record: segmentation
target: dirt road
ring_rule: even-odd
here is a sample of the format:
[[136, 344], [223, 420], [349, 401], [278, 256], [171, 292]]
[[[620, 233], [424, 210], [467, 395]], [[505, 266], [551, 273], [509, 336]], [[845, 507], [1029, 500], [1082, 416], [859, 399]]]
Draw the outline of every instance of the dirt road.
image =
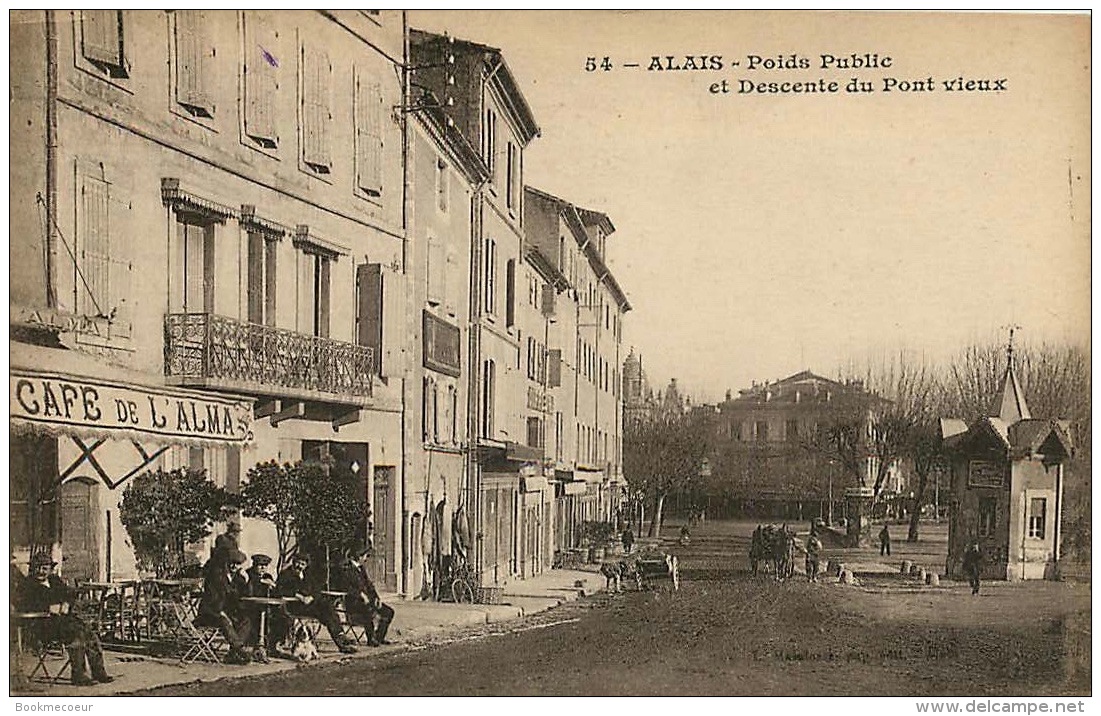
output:
[[710, 522], [696, 530], [691, 545], [678, 549], [682, 566], [681, 591], [673, 593], [667, 585], [652, 591], [605, 594], [554, 609], [519, 623], [478, 629], [453, 642], [385, 656], [298, 670], [262, 678], [163, 689], [153, 693], [179, 695], [951, 695], [1088, 695], [1090, 691], [1090, 584], [1042, 582], [985, 584], [981, 595], [973, 598], [965, 584], [946, 582], [939, 588], [921, 588], [892, 576], [864, 580], [862, 587], [755, 578], [744, 571], [748, 525]]

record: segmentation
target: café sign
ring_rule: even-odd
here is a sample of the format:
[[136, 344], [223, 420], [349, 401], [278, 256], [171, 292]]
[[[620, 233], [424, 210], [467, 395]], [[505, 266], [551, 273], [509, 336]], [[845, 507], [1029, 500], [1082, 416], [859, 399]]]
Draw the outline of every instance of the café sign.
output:
[[251, 442], [253, 413], [251, 401], [173, 389], [138, 386], [108, 381], [12, 369], [9, 379], [10, 420], [65, 432], [157, 438], [169, 442], [176, 440], [242, 444]]

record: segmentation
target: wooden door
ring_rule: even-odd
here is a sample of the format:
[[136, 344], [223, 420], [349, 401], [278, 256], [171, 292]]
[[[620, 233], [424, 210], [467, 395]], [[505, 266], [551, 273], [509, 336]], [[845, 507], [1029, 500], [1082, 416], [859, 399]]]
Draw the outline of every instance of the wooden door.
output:
[[65, 483], [61, 488], [61, 539], [63, 558], [61, 573], [68, 581], [93, 581], [99, 577], [98, 531], [103, 521], [100, 517], [98, 507], [98, 483], [86, 478], [76, 478]]
[[374, 535], [374, 546], [372, 572], [380, 584], [384, 584], [387, 591], [397, 591], [397, 577], [395, 567], [394, 522], [395, 508], [394, 503], [395, 493], [394, 486], [396, 468], [392, 466], [374, 468], [374, 488], [372, 504]]

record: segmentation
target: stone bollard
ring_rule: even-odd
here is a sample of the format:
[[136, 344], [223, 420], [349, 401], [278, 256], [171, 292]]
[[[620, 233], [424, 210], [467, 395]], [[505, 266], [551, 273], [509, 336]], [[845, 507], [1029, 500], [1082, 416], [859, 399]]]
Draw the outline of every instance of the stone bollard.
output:
[[935, 572], [931, 571], [926, 574], [926, 584], [933, 587], [939, 587], [939, 575]]
[[924, 567], [919, 567], [918, 569], [917, 576], [919, 583], [926, 583], [927, 573]]
[[910, 571], [913, 566], [913, 562], [909, 560], [904, 560], [901, 564], [900, 573], [902, 576], [906, 576], [910, 574]]
[[846, 569], [842, 569], [840, 573], [840, 582], [847, 585], [854, 585], [854, 576], [851, 571]]
[[921, 567], [915, 564], [912, 564], [909, 571], [910, 576], [917, 576]]

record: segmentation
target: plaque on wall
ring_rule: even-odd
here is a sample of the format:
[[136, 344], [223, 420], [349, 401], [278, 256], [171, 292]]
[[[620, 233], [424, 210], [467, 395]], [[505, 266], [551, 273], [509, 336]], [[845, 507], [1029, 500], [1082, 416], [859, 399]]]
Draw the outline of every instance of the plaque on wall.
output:
[[974, 460], [969, 462], [968, 471], [968, 487], [976, 487], [995, 488], [1002, 487], [1004, 483], [1005, 466], [997, 462]]

